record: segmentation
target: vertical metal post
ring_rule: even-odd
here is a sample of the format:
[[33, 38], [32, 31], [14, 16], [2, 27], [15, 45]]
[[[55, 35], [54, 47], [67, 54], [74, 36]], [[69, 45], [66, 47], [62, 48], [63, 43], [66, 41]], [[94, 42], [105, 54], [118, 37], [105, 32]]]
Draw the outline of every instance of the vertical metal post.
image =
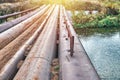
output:
[[70, 39], [70, 55], [73, 56], [74, 50], [74, 36], [71, 36]]

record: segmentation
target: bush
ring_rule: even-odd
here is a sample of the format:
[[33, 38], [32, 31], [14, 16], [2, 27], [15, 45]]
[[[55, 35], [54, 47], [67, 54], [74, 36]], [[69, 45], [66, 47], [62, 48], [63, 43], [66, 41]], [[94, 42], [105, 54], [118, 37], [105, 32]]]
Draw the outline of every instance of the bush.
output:
[[105, 18], [98, 22], [98, 27], [119, 27], [119, 22], [117, 17], [111, 17], [109, 16]]
[[92, 14], [86, 15], [84, 11], [79, 11], [78, 14], [73, 13], [73, 14], [72, 18], [75, 23], [80, 24], [85, 24], [86, 22], [90, 22], [95, 20], [96, 19], [96, 15]]
[[96, 17], [96, 19], [90, 22], [89, 21], [83, 24], [83, 23], [76, 24], [73, 26], [82, 28], [85, 27], [107, 27], [105, 28], [110, 27], [120, 27], [120, 15], [116, 16], [106, 16], [108, 17], [104, 16], [104, 19], [102, 16], [101, 19], [99, 15], [99, 17]]

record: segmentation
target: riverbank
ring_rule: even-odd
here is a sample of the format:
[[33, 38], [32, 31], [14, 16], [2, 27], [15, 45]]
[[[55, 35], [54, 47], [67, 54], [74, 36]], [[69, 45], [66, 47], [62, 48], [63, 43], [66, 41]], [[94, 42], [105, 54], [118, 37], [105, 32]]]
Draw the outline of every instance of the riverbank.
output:
[[110, 34], [115, 33], [119, 31], [120, 31], [120, 27], [116, 28], [118, 27], [106, 28], [101, 28], [95, 27], [97, 28], [74, 28], [78, 35], [91, 36], [89, 35], [100, 34]]
[[73, 15], [72, 18], [74, 23], [74, 27], [79, 28], [84, 28], [88, 27], [97, 28], [95, 27], [103, 28], [116, 27], [120, 27], [120, 14], [116, 15], [105, 15], [98, 13], [100, 14], [90, 14], [88, 15], [82, 14], [81, 13], [77, 15]]

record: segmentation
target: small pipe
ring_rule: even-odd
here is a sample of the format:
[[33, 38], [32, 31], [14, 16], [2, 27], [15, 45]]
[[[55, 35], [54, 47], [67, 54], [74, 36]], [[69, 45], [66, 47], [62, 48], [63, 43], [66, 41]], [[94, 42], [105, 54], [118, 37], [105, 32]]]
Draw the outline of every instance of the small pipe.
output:
[[0, 16], [0, 19], [4, 19], [7, 18], [21, 14], [32, 11], [38, 8], [38, 6], [27, 10], [25, 10], [20, 12], [16, 12], [11, 14], [3, 15], [5, 16]]
[[[23, 16], [16, 19], [12, 20], [11, 21], [0, 24], [0, 33], [12, 27], [21, 22], [35, 14], [39, 11], [41, 10], [46, 6], [44, 5], [42, 6], [38, 9], [34, 11], [29, 14]], [[1, 20], [2, 22], [2, 19]]]

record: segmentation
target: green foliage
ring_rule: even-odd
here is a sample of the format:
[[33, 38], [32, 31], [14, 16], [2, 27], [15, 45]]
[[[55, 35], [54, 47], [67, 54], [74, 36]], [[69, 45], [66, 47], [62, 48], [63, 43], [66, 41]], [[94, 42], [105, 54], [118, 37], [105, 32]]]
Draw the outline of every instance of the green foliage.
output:
[[119, 27], [120, 25], [118, 21], [118, 18], [117, 17], [113, 17], [107, 16], [107, 17], [98, 22], [98, 27]]
[[[78, 13], [80, 14], [74, 15], [73, 15], [72, 19], [73, 17], [74, 26], [77, 27], [83, 28], [86, 27], [107, 27], [105, 28], [112, 27], [120, 27], [120, 1], [118, 0], [98, 0], [99, 2], [97, 5], [99, 5], [99, 7], [97, 7], [94, 5], [90, 5], [95, 3], [87, 2], [88, 3], [84, 2], [82, 4], [78, 1], [75, 6], [76, 6], [75, 10], [79, 10], [83, 9], [81, 10], [86, 10], [86, 9], [90, 11], [93, 10], [98, 10], [99, 12], [99, 14], [91, 14], [87, 15], [83, 12]], [[84, 6], [86, 7], [81, 7]], [[84, 8], [87, 7], [89, 8]]]
[[[116, 16], [112, 16], [100, 15], [96, 15], [93, 17], [91, 18], [93, 19], [89, 19], [89, 18], [90, 15], [86, 15], [86, 19], [84, 20], [88, 20], [87, 19], [89, 20], [84, 22], [85, 23], [80, 22], [83, 18], [84, 17], [78, 18], [80, 19], [79, 22], [75, 22], [74, 21], [74, 26], [77, 27], [81, 28], [90, 27], [107, 27], [105, 28], [110, 27], [120, 27], [120, 14]], [[92, 16], [93, 15], [91, 15], [91, 16]]]

